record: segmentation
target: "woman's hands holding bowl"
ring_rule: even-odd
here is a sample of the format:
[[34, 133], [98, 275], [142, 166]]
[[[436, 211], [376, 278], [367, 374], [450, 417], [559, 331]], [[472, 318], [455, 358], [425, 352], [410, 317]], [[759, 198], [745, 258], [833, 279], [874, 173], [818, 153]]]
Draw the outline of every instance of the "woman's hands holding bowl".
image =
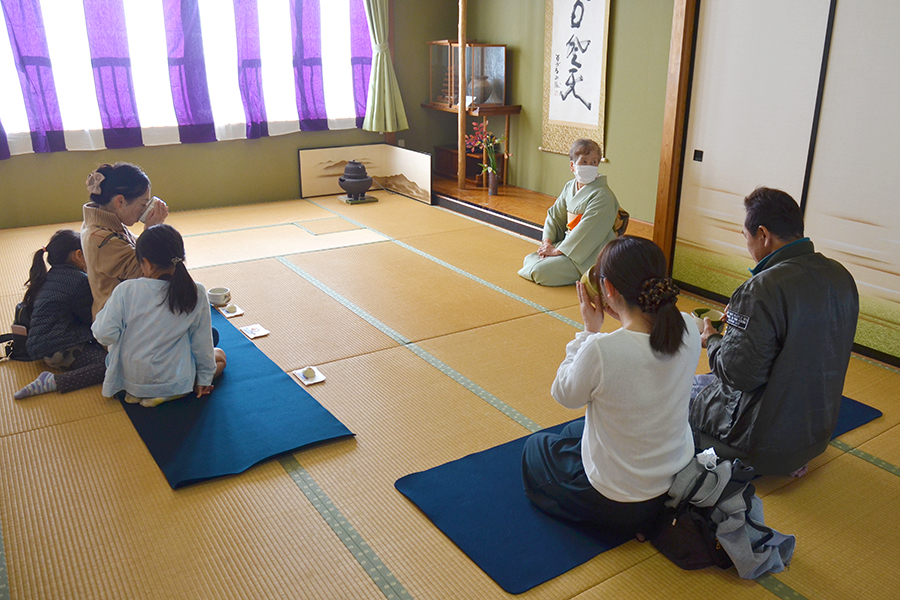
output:
[[162, 200], [154, 196], [153, 200], [155, 200], [154, 205], [144, 221], [145, 229], [155, 225], [163, 223], [169, 214], [169, 209], [166, 203]]
[[601, 294], [591, 295], [587, 287], [580, 280], [576, 284], [576, 288], [579, 300], [580, 308], [586, 332], [598, 333], [604, 322], [604, 314], [606, 307]]

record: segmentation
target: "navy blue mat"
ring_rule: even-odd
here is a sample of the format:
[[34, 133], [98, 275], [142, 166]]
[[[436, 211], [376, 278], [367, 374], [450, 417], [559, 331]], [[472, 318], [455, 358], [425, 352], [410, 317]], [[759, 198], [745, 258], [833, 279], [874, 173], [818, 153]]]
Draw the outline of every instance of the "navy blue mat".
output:
[[[422, 510], [428, 518], [488, 575], [508, 593], [519, 594], [558, 576], [631, 538], [560, 521], [540, 512], [524, 495], [521, 473], [521, 457], [527, 436], [422, 472], [407, 475], [396, 482], [395, 487]], [[836, 437], [881, 415], [881, 411], [843, 397]], [[565, 423], [545, 430], [559, 432]]]
[[883, 415], [881, 411], [873, 407], [864, 404], [844, 396], [841, 405], [839, 413], [838, 423], [832, 436], [832, 440], [836, 438]]
[[215, 383], [213, 394], [199, 398], [193, 395], [152, 408], [123, 402], [123, 406], [137, 431], [173, 489], [216, 477], [239, 473], [270, 457], [317, 443], [353, 435], [348, 429], [320, 404], [288, 374], [283, 371], [217, 311], [212, 309], [212, 324], [220, 333], [219, 345], [226, 353], [229, 365]]

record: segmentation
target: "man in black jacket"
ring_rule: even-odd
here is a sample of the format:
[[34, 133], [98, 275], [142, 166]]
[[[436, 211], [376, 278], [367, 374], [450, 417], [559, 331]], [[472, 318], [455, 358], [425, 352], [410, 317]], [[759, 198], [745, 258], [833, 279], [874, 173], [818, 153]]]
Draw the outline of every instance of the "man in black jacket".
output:
[[707, 318], [701, 339], [708, 352], [711, 374], [696, 376], [689, 419], [699, 448], [714, 447], [721, 458], [740, 458], [764, 475], [804, 474], [807, 462], [825, 450], [837, 422], [843, 385], [853, 343], [859, 310], [858, 290], [850, 273], [839, 263], [814, 251], [813, 243], [803, 236], [803, 218], [797, 203], [784, 191], [759, 187], [744, 199], [746, 215], [743, 231], [750, 255], [757, 261], [750, 278], [734, 292], [726, 309], [727, 326], [723, 335], [718, 334]]

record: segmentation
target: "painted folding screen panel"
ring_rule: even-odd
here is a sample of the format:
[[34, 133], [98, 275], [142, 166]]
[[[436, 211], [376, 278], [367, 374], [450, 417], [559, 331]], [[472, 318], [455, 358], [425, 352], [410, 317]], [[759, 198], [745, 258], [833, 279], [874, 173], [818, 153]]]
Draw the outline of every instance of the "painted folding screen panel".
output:
[[372, 190], [381, 188], [429, 204], [431, 203], [431, 155], [386, 144], [364, 145], [298, 150], [301, 196], [305, 198], [327, 195], [345, 195], [338, 182], [348, 162], [352, 160], [362, 163], [373, 180]]

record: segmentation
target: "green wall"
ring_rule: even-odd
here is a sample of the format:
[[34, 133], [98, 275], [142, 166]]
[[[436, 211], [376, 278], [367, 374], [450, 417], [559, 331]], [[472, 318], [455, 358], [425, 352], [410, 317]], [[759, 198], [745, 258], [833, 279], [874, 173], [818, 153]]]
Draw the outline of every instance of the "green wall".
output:
[[140, 165], [151, 179], [153, 193], [165, 200], [174, 211], [291, 199], [299, 197], [299, 171], [297, 153], [299, 148], [382, 142], [383, 136], [354, 130], [335, 132], [297, 133], [256, 140], [237, 140], [199, 144], [186, 144], [86, 152], [80, 151], [19, 155], [0, 162], [0, 228], [81, 220], [81, 206], [88, 199], [84, 181], [90, 172], [104, 162], [127, 161]]
[[[84, 181], [90, 171], [103, 162], [128, 161], [141, 165], [152, 180], [153, 192], [168, 202], [174, 211], [291, 199], [299, 196], [297, 149], [382, 142], [382, 135], [354, 130], [331, 132], [298, 133], [264, 139], [98, 151], [19, 155], [0, 162], [0, 228], [79, 220], [86, 195]], [[672, 8], [672, 0], [635, 0], [623, 2], [612, 1], [607, 96], [607, 155], [610, 162], [602, 167], [622, 203], [636, 219], [653, 221]], [[537, 150], [541, 142], [544, 1], [470, 0], [468, 36], [485, 42], [508, 44], [508, 102], [524, 106], [522, 114], [512, 119], [510, 184], [556, 196], [570, 175], [566, 157]], [[425, 5], [419, 0], [394, 0], [394, 52], [396, 72], [411, 129], [397, 133], [407, 148], [430, 153], [435, 145], [455, 142], [456, 122], [454, 115], [423, 109], [420, 105], [428, 99], [428, 41], [457, 37], [458, 3], [454, 0], [432, 0]]]
[[[620, 202], [636, 219], [654, 221], [673, 7], [673, 0], [611, 0], [607, 73], [606, 154], [609, 161], [600, 166]], [[510, 180], [513, 185], [556, 196], [571, 176], [567, 157], [541, 151], [541, 122], [543, 98], [543, 66], [545, 2], [533, 0], [469, 1], [468, 37], [487, 43], [507, 44], [507, 103], [523, 105], [522, 114], [512, 118]]]

